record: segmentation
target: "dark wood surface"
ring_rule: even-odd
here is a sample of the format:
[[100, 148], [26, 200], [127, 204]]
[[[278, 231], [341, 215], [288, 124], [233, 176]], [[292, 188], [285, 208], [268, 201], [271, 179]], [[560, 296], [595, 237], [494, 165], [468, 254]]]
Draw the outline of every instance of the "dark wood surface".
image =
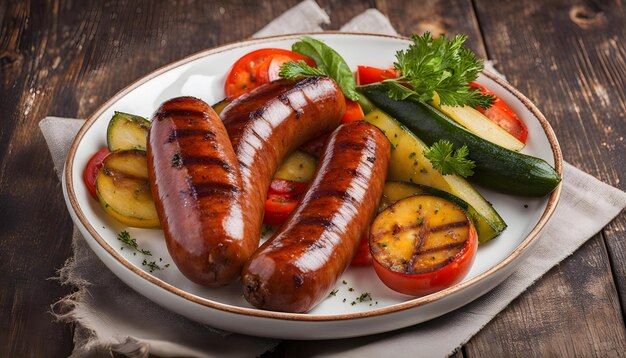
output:
[[[242, 1], [119, 1], [97, 2], [54, 1], [0, 1], [0, 330], [0, 356], [68, 356], [72, 350], [72, 327], [54, 322], [48, 306], [73, 290], [48, 279], [71, 256], [71, 223], [46, 145], [37, 124], [46, 115], [85, 117], [132, 80], [185, 55], [220, 44], [246, 38], [299, 1], [293, 0], [276, 2]], [[318, 1], [333, 21], [325, 28], [335, 29], [367, 8], [375, 7], [387, 15], [401, 35], [426, 31], [468, 34], [470, 47], [481, 56], [494, 60], [498, 69], [507, 75], [509, 81], [536, 103], [556, 130], [566, 161], [623, 190], [626, 186], [626, 46], [626, 5], [621, 1], [522, 1], [452, 0], [412, 2], [406, 1]], [[465, 345], [456, 356], [618, 356], [626, 354], [624, 315], [626, 300], [626, 218], [623, 214], [524, 293]], [[271, 356], [286, 356], [298, 353], [298, 341], [284, 341]]]

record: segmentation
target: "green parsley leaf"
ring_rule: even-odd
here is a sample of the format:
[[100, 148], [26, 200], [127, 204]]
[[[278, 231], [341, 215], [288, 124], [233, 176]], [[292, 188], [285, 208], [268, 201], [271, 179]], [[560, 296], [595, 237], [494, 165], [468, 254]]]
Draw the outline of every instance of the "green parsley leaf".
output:
[[[474, 107], [479, 106], [486, 109], [490, 107], [494, 100], [492, 96], [481, 93], [477, 90], [469, 87], [468, 83], [475, 80], [484, 67], [482, 60], [476, 58], [474, 54], [463, 46], [467, 37], [461, 34], [449, 40], [444, 34], [437, 38], [433, 38], [427, 31], [423, 36], [413, 35], [413, 42], [408, 49], [397, 52], [394, 67], [402, 73], [401, 78], [384, 80], [384, 82], [397, 84], [401, 83], [409, 85], [409, 91], [413, 92], [412, 99], [418, 99], [424, 101], [431, 101], [435, 91], [439, 96], [441, 104], [456, 106], [466, 106]], [[405, 99], [411, 97], [396, 87], [387, 86], [390, 96], [395, 99]]]
[[451, 142], [443, 140], [440, 140], [432, 145], [428, 150], [424, 151], [424, 155], [430, 160], [434, 168], [444, 175], [452, 174], [456, 174], [466, 178], [474, 173], [472, 169], [475, 167], [474, 161], [467, 159], [469, 151], [466, 145], [464, 145], [455, 151]]
[[279, 72], [279, 75], [284, 78], [291, 79], [296, 79], [304, 77], [316, 76], [327, 75], [326, 73], [319, 69], [311, 67], [303, 60], [299, 60], [296, 62], [288, 62], [282, 65]]
[[[355, 101], [359, 99], [359, 95], [356, 91], [356, 83], [351, 70], [343, 58], [334, 50], [322, 42], [307, 36], [305, 36], [291, 46], [293, 51], [312, 58], [315, 62], [319, 70], [335, 80], [341, 89], [344, 95], [348, 98]], [[281, 67], [281, 73], [283, 69], [286, 64]]]

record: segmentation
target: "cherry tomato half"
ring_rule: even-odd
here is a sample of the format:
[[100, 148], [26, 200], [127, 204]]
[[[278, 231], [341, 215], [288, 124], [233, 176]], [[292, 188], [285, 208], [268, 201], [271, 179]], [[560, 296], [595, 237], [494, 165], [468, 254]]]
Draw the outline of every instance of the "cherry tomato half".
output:
[[357, 66], [357, 75], [356, 80], [358, 85], [365, 85], [373, 83], [380, 82], [386, 79], [399, 77], [399, 73], [396, 69], [392, 68], [387, 69], [383, 69], [367, 66]]
[[109, 148], [105, 147], [96, 152], [89, 160], [87, 164], [83, 173], [83, 179], [86, 186], [91, 195], [96, 199], [98, 199], [96, 189], [96, 179], [99, 171], [102, 167], [104, 159], [110, 154]]
[[265, 212], [263, 222], [269, 225], [280, 226], [285, 222], [291, 213], [296, 207], [301, 197], [309, 184], [305, 182], [299, 182], [281, 179], [273, 179], [270, 185], [265, 205]]
[[528, 131], [526, 126], [506, 103], [493, 93], [480, 84], [474, 82], [470, 82], [469, 86], [478, 89], [483, 93], [488, 94], [496, 98], [490, 108], [486, 110], [480, 107], [475, 108], [482, 113], [492, 121], [505, 130], [510, 134], [522, 142], [526, 143]]
[[261, 85], [278, 78], [278, 72], [281, 66], [284, 62], [303, 60], [310, 66], [315, 67], [315, 63], [313, 59], [291, 51], [277, 48], [266, 48], [253, 51], [243, 56], [234, 63], [226, 77], [225, 86], [225, 95], [232, 98], [237, 97], [248, 92]]
[[299, 198], [302, 193], [307, 189], [308, 183], [275, 178], [271, 182], [268, 194], [288, 196], [290, 197]]

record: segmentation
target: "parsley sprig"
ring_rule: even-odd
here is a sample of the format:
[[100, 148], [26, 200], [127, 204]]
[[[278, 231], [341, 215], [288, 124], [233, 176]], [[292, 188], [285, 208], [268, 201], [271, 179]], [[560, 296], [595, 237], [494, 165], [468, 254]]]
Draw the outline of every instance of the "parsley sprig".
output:
[[471, 176], [474, 173], [472, 169], [475, 167], [475, 162], [467, 158], [469, 151], [466, 145], [464, 145], [456, 150], [451, 142], [443, 140], [434, 143], [428, 150], [424, 151], [424, 155], [429, 159], [435, 169], [437, 169], [442, 175], [455, 174], [465, 177]]
[[430, 33], [426, 32], [422, 36], [412, 35], [413, 42], [408, 49], [397, 52], [394, 67], [403, 74], [400, 78], [383, 80], [387, 85], [389, 95], [396, 100], [403, 100], [410, 97], [423, 101], [431, 101], [435, 92], [439, 95], [440, 103], [445, 105], [489, 108], [493, 102], [494, 98], [469, 87], [468, 83], [475, 80], [484, 67], [483, 62], [475, 57], [471, 51], [463, 46], [467, 37], [461, 34], [449, 40], [444, 34], [437, 38], [433, 38]]
[[310, 66], [303, 60], [299, 60], [296, 62], [288, 62], [282, 65], [279, 72], [280, 76], [285, 78], [292, 79], [304, 77], [326, 75], [326, 73], [318, 68], [314, 68]]

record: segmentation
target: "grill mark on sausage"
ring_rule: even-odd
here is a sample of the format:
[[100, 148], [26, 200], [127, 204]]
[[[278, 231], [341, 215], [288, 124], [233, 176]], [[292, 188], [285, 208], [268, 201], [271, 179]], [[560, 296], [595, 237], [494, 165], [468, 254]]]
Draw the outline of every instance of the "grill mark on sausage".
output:
[[338, 143], [336, 145], [337, 150], [348, 150], [361, 151], [367, 146], [361, 142], [358, 142], [349, 140], [345, 140]]
[[207, 182], [203, 183], [190, 183], [190, 187], [189, 194], [196, 199], [211, 195], [230, 197], [234, 197], [233, 196], [240, 191], [236, 186], [230, 184], [218, 182]]
[[230, 165], [223, 160], [218, 158], [206, 156], [189, 156], [185, 157], [182, 157], [182, 165], [212, 165], [221, 166], [225, 171], [230, 172], [233, 170]]
[[172, 130], [168, 136], [166, 143], [171, 143], [179, 138], [194, 137], [196, 136], [201, 137], [202, 140], [213, 140], [216, 138], [216, 134], [208, 129], [200, 128], [188, 128], [184, 129], [178, 129]]
[[330, 219], [318, 216], [302, 216], [298, 222], [298, 224], [303, 225], [310, 225], [321, 226], [325, 228], [328, 228], [334, 225], [332, 221]]
[[345, 190], [329, 189], [321, 189], [313, 192], [309, 198], [309, 200], [313, 200], [326, 197], [335, 197], [344, 200], [349, 200], [354, 202], [357, 200], [349, 194]]
[[169, 109], [158, 111], [155, 115], [159, 120], [163, 120], [164, 118], [177, 117], [193, 117], [208, 118], [208, 114], [202, 111], [191, 110], [183, 109]]

